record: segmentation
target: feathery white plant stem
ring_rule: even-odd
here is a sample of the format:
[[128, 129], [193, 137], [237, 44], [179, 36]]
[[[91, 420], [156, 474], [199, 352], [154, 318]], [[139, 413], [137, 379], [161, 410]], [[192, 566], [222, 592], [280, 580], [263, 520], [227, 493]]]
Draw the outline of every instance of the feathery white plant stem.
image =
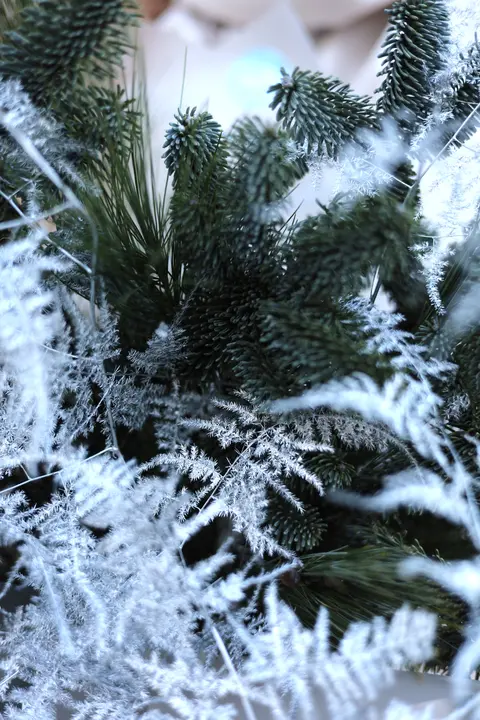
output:
[[[13, 227], [29, 226], [58, 213], [70, 209], [75, 210], [84, 216], [91, 230], [92, 238], [92, 261], [89, 273], [90, 277], [90, 300], [89, 304], [92, 327], [97, 328], [96, 311], [96, 272], [98, 249], [98, 231], [91, 217], [73, 191], [61, 178], [55, 169], [39, 151], [27, 134], [10, 121], [7, 113], [0, 111], [0, 122], [43, 173], [62, 193], [66, 197], [66, 202], [43, 213], [44, 217], [21, 218], [17, 221], [10, 221], [10, 228], [12, 223], [18, 222]], [[118, 449], [118, 441], [110, 404], [110, 400], [106, 396], [105, 403], [110, 431], [113, 443]]]

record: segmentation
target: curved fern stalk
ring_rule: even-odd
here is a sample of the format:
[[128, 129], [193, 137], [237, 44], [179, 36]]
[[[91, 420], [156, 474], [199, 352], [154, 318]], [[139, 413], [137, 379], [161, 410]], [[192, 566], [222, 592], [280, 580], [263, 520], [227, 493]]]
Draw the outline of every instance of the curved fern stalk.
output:
[[[92, 327], [97, 329], [96, 306], [96, 264], [98, 248], [98, 231], [85, 208], [73, 191], [62, 179], [57, 171], [45, 158], [28, 135], [9, 121], [5, 113], [0, 112], [0, 121], [11, 134], [14, 139], [45, 176], [64, 196], [67, 201], [59, 208], [75, 210], [85, 218], [92, 231], [92, 260], [90, 272], [90, 300], [89, 305]], [[111, 437], [113, 444], [118, 447], [117, 435], [113, 421], [109, 398], [105, 397], [105, 402]], [[19, 218], [19, 225], [28, 226], [29, 219]]]
[[386, 423], [399, 438], [411, 441], [424, 457], [433, 459], [443, 467], [448, 468], [449, 464], [445, 442], [434, 429], [435, 422], [441, 401], [434, 393], [428, 383], [412, 379], [400, 373], [387, 380], [381, 389], [369, 376], [358, 374], [339, 381], [333, 381], [316, 389], [309, 390], [301, 397], [273, 402], [272, 407], [275, 412], [285, 412], [326, 407], [339, 411], [352, 411], [360, 414], [368, 421]]
[[57, 272], [64, 267], [58, 260], [43, 257], [37, 250], [42, 233], [32, 233], [28, 239], [4, 245], [0, 248], [0, 310], [2, 317], [0, 332], [0, 358], [2, 367], [0, 392], [2, 405], [2, 438], [6, 446], [2, 454], [8, 457], [16, 452], [33, 469], [45, 452], [51, 452], [56, 420], [56, 413], [52, 405], [50, 389], [50, 374], [61, 372], [62, 360], [55, 358], [45, 358], [44, 346], [52, 341], [61, 326], [59, 310], [51, 293], [46, 290], [39, 290], [40, 279], [44, 272]]
[[445, 143], [434, 157], [418, 175], [406, 196], [404, 202], [405, 206], [413, 198], [418, 191], [421, 183], [425, 176], [435, 165], [438, 161], [450, 148], [455, 146], [455, 144], [460, 145], [460, 137], [466, 139], [470, 133], [468, 129], [472, 121], [478, 113], [480, 109], [480, 99], [467, 116], [464, 118], [459, 126], [451, 136], [447, 138]]
[[284, 479], [296, 476], [303, 486], [311, 486], [318, 496], [323, 494], [323, 487], [318, 477], [305, 466], [303, 458], [305, 454], [332, 450], [330, 446], [315, 441], [302, 433], [302, 428], [275, 422], [250, 399], [243, 397], [245, 404], [230, 402], [215, 403], [226, 415], [207, 420], [192, 420], [183, 423], [191, 429], [203, 432], [214, 438], [222, 450], [234, 450], [237, 456], [222, 473], [222, 468], [195, 445], [181, 447], [179, 452], [160, 454], [156, 460], [157, 466], [175, 469], [200, 486], [189, 503], [185, 505], [185, 513], [196, 508], [200, 522], [204, 513], [209, 513], [212, 502], [216, 503], [222, 514], [232, 518], [234, 530], [243, 533], [253, 552], [260, 554], [291, 556], [291, 551], [280, 545], [275, 538], [274, 528], [265, 524], [269, 502], [268, 492], [273, 492], [299, 512], [303, 513], [303, 505], [289, 488]]
[[476, 36], [475, 41], [468, 51], [466, 55], [460, 55], [460, 62], [452, 76], [448, 78], [448, 85], [444, 92], [442, 109], [446, 117], [438, 129], [444, 144], [455, 147], [459, 147], [473, 135], [480, 125], [480, 116], [479, 112], [480, 94], [479, 76], [480, 72], [480, 45]]

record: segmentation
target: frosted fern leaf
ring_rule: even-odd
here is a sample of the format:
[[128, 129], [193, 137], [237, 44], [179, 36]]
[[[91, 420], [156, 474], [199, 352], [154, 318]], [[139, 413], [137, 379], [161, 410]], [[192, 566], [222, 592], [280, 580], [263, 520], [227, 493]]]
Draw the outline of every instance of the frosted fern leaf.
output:
[[273, 421], [271, 415], [263, 411], [246, 398], [242, 398], [243, 402], [215, 402], [216, 406], [222, 411], [221, 415], [212, 419], [185, 421], [186, 426], [192, 430], [205, 432], [216, 440], [222, 449], [233, 448], [236, 454], [228, 467], [223, 472], [216, 463], [195, 447], [184, 447], [179, 453], [160, 455], [157, 462], [186, 474], [192, 481], [201, 482], [202, 486], [194, 495], [192, 505], [201, 511], [214, 499], [221, 501], [227, 515], [233, 520], [233, 529], [243, 533], [254, 551], [262, 554], [283, 551], [273, 539], [272, 530], [265, 526], [269, 490], [275, 492], [301, 512], [302, 504], [284, 482], [285, 478], [294, 477], [314, 487], [320, 495], [324, 492], [318, 477], [305, 467], [303, 457], [306, 452], [332, 452], [330, 445], [316, 442], [306, 434], [306, 426], [293, 422], [289, 424]]
[[424, 661], [432, 655], [436, 624], [434, 616], [421, 610], [416, 611], [403, 607], [395, 613], [390, 622], [377, 618], [371, 623], [354, 623], [349, 627], [336, 652], [329, 648], [329, 626], [328, 611], [321, 607], [314, 630], [305, 629], [291, 609], [278, 599], [277, 591], [273, 587], [268, 590], [266, 601], [266, 627], [252, 638], [245, 638], [249, 654], [243, 671], [251, 683], [262, 683], [287, 699], [286, 717], [315, 717], [320, 707], [324, 707], [332, 718], [357, 718], [375, 698], [380, 687], [385, 687], [393, 682], [393, 669]]

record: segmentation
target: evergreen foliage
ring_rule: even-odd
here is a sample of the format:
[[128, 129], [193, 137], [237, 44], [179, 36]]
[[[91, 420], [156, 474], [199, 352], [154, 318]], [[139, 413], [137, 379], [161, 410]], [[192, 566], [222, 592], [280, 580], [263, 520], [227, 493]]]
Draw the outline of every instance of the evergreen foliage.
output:
[[320, 154], [336, 156], [345, 142], [354, 140], [359, 129], [366, 127], [375, 127], [376, 118], [367, 98], [355, 96], [347, 85], [334, 78], [326, 78], [320, 74], [295, 68], [291, 76], [282, 68], [282, 81], [268, 90], [274, 94], [270, 107], [277, 111], [277, 120], [282, 122], [283, 127], [291, 132], [294, 139], [301, 146], [306, 146], [307, 153], [311, 153], [314, 148]]
[[180, 169], [185, 173], [185, 181], [190, 182], [201, 173], [210, 162], [215, 154], [220, 143], [222, 133], [221, 128], [207, 111], [196, 115], [196, 108], [188, 108], [185, 112], [176, 116], [176, 122], [170, 124], [165, 143], [165, 164], [170, 174], [174, 174], [174, 184], [179, 182], [178, 173]]
[[[0, 57], [0, 75], [6, 79], [13, 78], [18, 80], [34, 102], [48, 106], [72, 91], [72, 87], [88, 74], [95, 78], [102, 79], [110, 74], [111, 63], [118, 63], [126, 44], [125, 30], [130, 24], [130, 17], [122, 0], [88, 0], [82, 3], [75, 0], [63, 0], [59, 2], [44, 2], [26, 7], [23, 13], [21, 26], [18, 31], [4, 33]], [[56, 25], [52, 33], [52, 19]]]
[[435, 103], [433, 81], [445, 66], [449, 36], [448, 13], [444, 0], [397, 0], [387, 12], [391, 15], [387, 35], [380, 57], [384, 58], [381, 75], [385, 76], [379, 91], [380, 97], [377, 103], [378, 111], [396, 117], [412, 134], [418, 131], [431, 114]]
[[[478, 221], [464, 228], [465, 239], [429, 280], [425, 269], [439, 242], [423, 214], [419, 147], [424, 160], [451, 151], [469, 139], [477, 125], [478, 45], [453, 73], [445, 73], [449, 17], [441, 0], [394, 2], [384, 49], [383, 81], [377, 106], [336, 79], [296, 68], [270, 89], [277, 123], [243, 118], [227, 133], [208, 112], [180, 108], [166, 135], [164, 158], [171, 182], [170, 200], [156, 186], [143, 96], [132, 98], [115, 81], [136, 11], [120, 0], [18, 3], [0, 26], [0, 315], [1, 539], [6, 548], [3, 598], [27, 586], [31, 591], [18, 613], [6, 613], [0, 641], [4, 717], [52, 717], [58, 702], [67, 705], [77, 717], [233, 717], [232, 700], [242, 679], [243, 711], [251, 716], [250, 703], [264, 705], [278, 717], [313, 716], [311, 687], [318, 686], [335, 718], [357, 717], [365, 708], [363, 690], [346, 680], [354, 662], [360, 662], [369, 704], [380, 665], [431, 661], [435, 621], [419, 606], [438, 613], [437, 662], [450, 667], [473, 594], [433, 563], [434, 558], [454, 564], [479, 551], [475, 524], [479, 437]], [[394, 157], [377, 169], [382, 181], [347, 188], [306, 218], [291, 204], [291, 191], [315, 163], [370, 162], [390, 122], [396, 142]], [[398, 564], [407, 558], [410, 571], [427, 573], [431, 581], [398, 579]], [[395, 309], [390, 313], [377, 307], [382, 293]], [[395, 482], [382, 491], [384, 477], [395, 475]]]

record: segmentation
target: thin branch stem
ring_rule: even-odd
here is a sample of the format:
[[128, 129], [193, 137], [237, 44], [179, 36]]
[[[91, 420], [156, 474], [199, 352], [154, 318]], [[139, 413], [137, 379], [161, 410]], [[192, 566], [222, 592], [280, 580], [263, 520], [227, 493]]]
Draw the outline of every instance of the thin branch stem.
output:
[[[38, 227], [43, 233], [43, 238], [48, 242], [54, 246], [57, 250], [71, 261], [76, 264], [88, 274], [92, 273], [91, 269], [85, 264], [77, 259], [70, 253], [50, 238], [49, 234], [38, 222]], [[4, 192], [0, 190], [0, 194], [20, 216], [24, 221], [25, 226], [33, 224], [36, 222], [32, 216], [25, 215], [19, 206], [12, 200], [12, 196], [7, 196]], [[71, 207], [67, 202], [48, 211], [47, 219], [51, 216], [57, 213], [70, 208]]]
[[97, 457], [107, 453], [107, 452], [118, 453], [118, 448], [113, 446], [104, 449], [93, 455], [64, 467], [59, 470], [50, 472], [43, 475], [32, 477], [29, 476], [25, 468], [22, 468], [27, 476], [27, 480], [21, 483], [6, 488], [0, 491], [0, 495], [8, 492], [11, 492], [28, 484], [47, 478], [61, 474], [69, 470], [77, 465], [83, 464]]
[[[256, 716], [241, 679], [232, 661], [224, 642], [215, 626], [214, 621], [211, 619], [209, 609], [200, 601], [207, 625], [210, 630], [224, 662], [227, 669], [236, 682], [238, 688], [241, 701], [247, 720], [256, 720]], [[183, 553], [183, 543], [179, 550], [179, 555], [184, 569], [187, 570], [186, 562]]]
[[[22, 214], [22, 217], [14, 220], [5, 221], [0, 223], [0, 231], [14, 229], [24, 227], [33, 224], [38, 224], [41, 220], [46, 220], [53, 215], [73, 208], [70, 202], [64, 202], [45, 211], [31, 216], [26, 216]], [[6, 198], [6, 197], [2, 192], [2, 196]]]
[[419, 187], [422, 180], [428, 172], [436, 163], [444, 153], [457, 138], [461, 132], [478, 111], [480, 108], [480, 102], [479, 102], [461, 124], [459, 127], [449, 140], [442, 148], [424, 171], [420, 172], [415, 182], [412, 186], [407, 195], [404, 202], [404, 206], [406, 206], [411, 198]]

